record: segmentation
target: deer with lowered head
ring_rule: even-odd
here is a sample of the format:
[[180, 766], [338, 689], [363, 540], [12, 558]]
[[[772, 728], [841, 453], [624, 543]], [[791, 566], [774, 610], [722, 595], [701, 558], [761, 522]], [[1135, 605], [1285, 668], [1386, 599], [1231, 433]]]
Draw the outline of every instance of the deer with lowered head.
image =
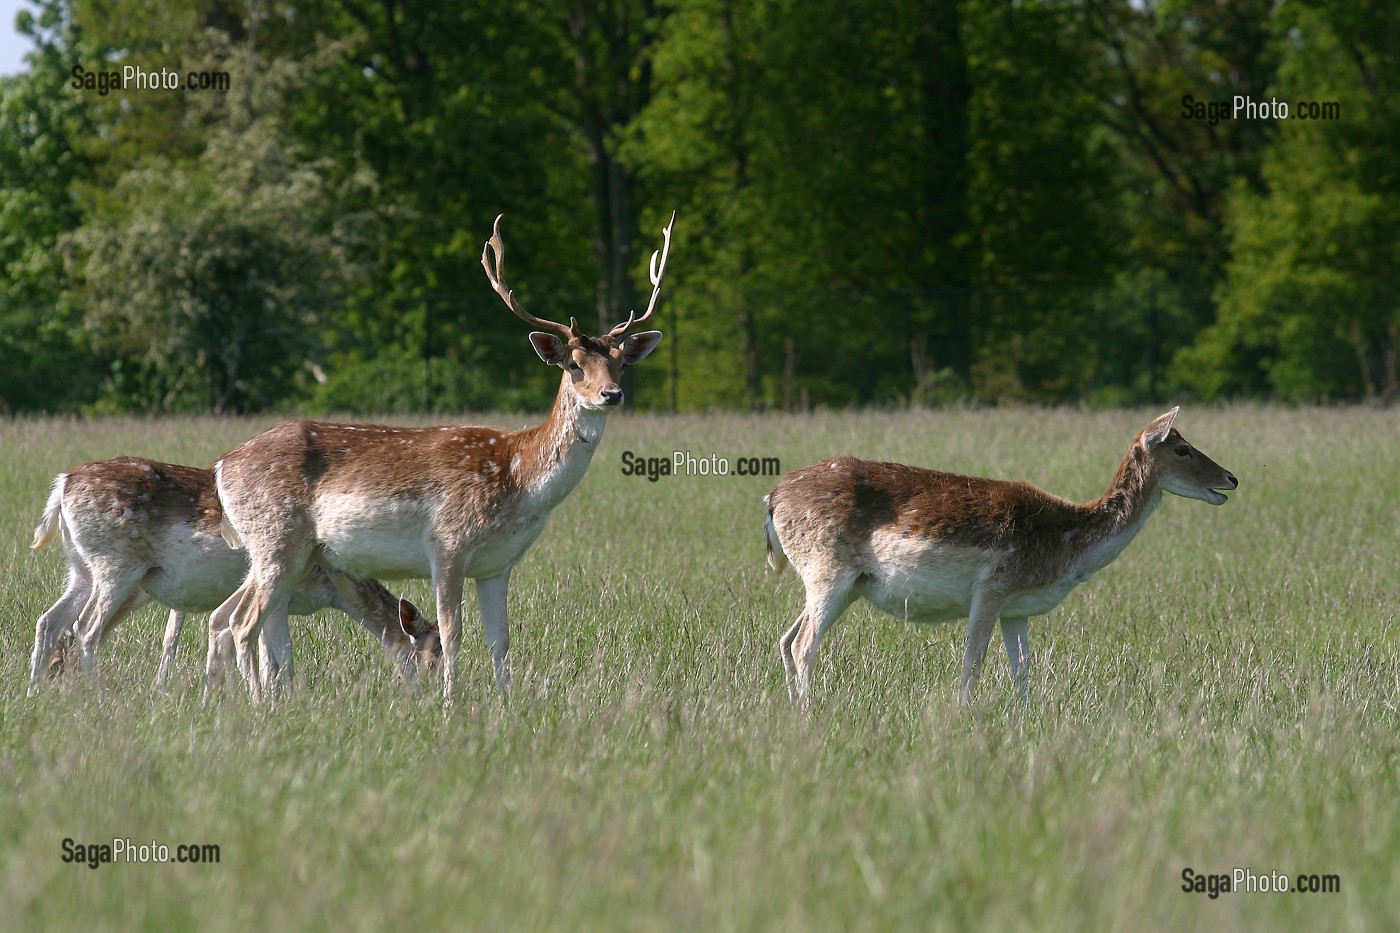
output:
[[787, 473], [766, 499], [767, 562], [779, 573], [790, 562], [804, 581], [805, 608], [778, 643], [792, 699], [809, 704], [813, 667], [822, 636], [857, 597], [898, 618], [932, 624], [968, 619], [959, 700], [968, 705], [994, 626], [998, 619], [1017, 692], [1023, 702], [1027, 701], [1028, 619], [1055, 609], [1073, 589], [1114, 560], [1140, 532], [1166, 492], [1220, 506], [1228, 499], [1222, 491], [1238, 488], [1237, 478], [1187, 442], [1173, 426], [1179, 407], [1155, 419], [1137, 435], [1104, 494], [1086, 504], [1076, 504], [1024, 483], [957, 475], [898, 464], [839, 458]]
[[[30, 696], [38, 691], [43, 673], [64, 634], [71, 631], [80, 645], [83, 670], [94, 670], [98, 648], [109, 633], [133, 611], [154, 599], [171, 609], [156, 684], [163, 685], [169, 678], [185, 613], [213, 611], [239, 586], [247, 573], [246, 555], [229, 547], [221, 536], [222, 512], [216, 495], [212, 471], [130, 456], [84, 464], [57, 476], [31, 547], [38, 549], [60, 537], [69, 563], [67, 589], [38, 622], [31, 661]], [[366, 627], [407, 676], [434, 665], [441, 651], [436, 624], [422, 617], [411, 603], [394, 597], [380, 584], [316, 566], [292, 588], [286, 609], [292, 615], [304, 615], [334, 606]], [[277, 672], [263, 671], [265, 679]]]
[[491, 286], [513, 314], [537, 328], [528, 338], [540, 360], [563, 371], [554, 405], [545, 423], [510, 433], [476, 425], [408, 428], [295, 421], [278, 425], [229, 452], [215, 465], [218, 493], [225, 509], [225, 537], [248, 547], [251, 571], [226, 605], [238, 661], [255, 699], [259, 693], [250, 651], [265, 618], [282, 610], [295, 580], [313, 560], [350, 574], [388, 578], [429, 577], [432, 583], [443, 645], [444, 698], [452, 699], [455, 661], [460, 646], [464, 581], [475, 579], [478, 605], [499, 691], [508, 696], [510, 678], [507, 597], [511, 573], [546, 526], [550, 513], [580, 482], [603, 436], [607, 415], [622, 403], [621, 372], [649, 355], [663, 336], [658, 331], [628, 332], [655, 313], [669, 252], [674, 214], [649, 268], [653, 289], [647, 309], [597, 337], [584, 334], [572, 318], [567, 326], [528, 313], [505, 282], [499, 216], [481, 259]]

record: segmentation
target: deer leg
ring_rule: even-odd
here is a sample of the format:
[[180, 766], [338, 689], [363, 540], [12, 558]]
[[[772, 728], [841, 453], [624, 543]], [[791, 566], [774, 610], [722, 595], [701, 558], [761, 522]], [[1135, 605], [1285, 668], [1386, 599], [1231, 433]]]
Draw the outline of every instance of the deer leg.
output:
[[259, 649], [262, 662], [259, 673], [264, 688], [276, 695], [290, 690], [293, 676], [292, 647], [288, 616], [288, 606], [284, 606], [278, 610], [268, 612], [259, 637]]
[[855, 581], [854, 575], [829, 581], [814, 581], [806, 584], [806, 605], [795, 626], [795, 631], [783, 636], [794, 664], [796, 692], [805, 705], [810, 706], [810, 684], [816, 656], [823, 636], [849, 605], [853, 598], [851, 588]]
[[285, 528], [281, 539], [272, 542], [267, 552], [259, 553], [250, 548], [251, 565], [244, 583], [235, 595], [238, 599], [229, 618], [229, 625], [239, 669], [255, 703], [261, 699], [260, 672], [255, 650], [262, 642], [262, 633], [271, 613], [281, 613], [281, 620], [273, 622], [274, 657], [285, 648], [290, 658], [290, 637], [287, 632], [286, 619], [293, 587], [303, 578], [311, 566], [315, 546], [308, 528]]
[[973, 595], [968, 621], [962, 678], [959, 694], [959, 701], [965, 707], [971, 704], [972, 691], [979, 676], [992, 631], [1000, 613], [1002, 600], [989, 596], [985, 590], [978, 590]]
[[178, 643], [184, 622], [184, 613], [177, 610], [171, 610], [164, 633], [161, 660], [156, 677], [156, 687], [163, 688], [168, 683], [176, 657]]
[[780, 639], [779, 646], [780, 656], [784, 665], [789, 696], [794, 703], [800, 699], [797, 686], [797, 665], [792, 652], [793, 643], [804, 622], [806, 615], [805, 610]]
[[106, 635], [125, 619], [132, 609], [149, 601], [150, 597], [142, 591], [133, 589], [136, 581], [112, 583], [99, 582], [85, 610], [81, 630], [78, 634], [81, 666], [84, 673], [91, 674], [95, 671], [97, 652]]
[[135, 610], [146, 605], [152, 601], [152, 597], [143, 590], [137, 589], [130, 592], [119, 609], [110, 615], [102, 625], [98, 635], [98, 644], [105, 642], [111, 632]]
[[433, 567], [433, 588], [443, 653], [441, 661], [444, 681], [444, 703], [450, 705], [453, 697], [455, 660], [460, 648], [462, 633], [461, 620], [464, 579], [460, 563], [443, 561]]
[[34, 696], [38, 693], [43, 670], [47, 668], [61, 634], [70, 631], [90, 598], [92, 590], [92, 580], [90, 572], [84, 567], [75, 566], [70, 569], [68, 585], [61, 597], [39, 619], [36, 625], [34, 646], [31, 658], [31, 674], [28, 689], [28, 696]]
[[1000, 623], [1005, 647], [1018, 699], [1023, 706], [1029, 705], [1028, 684], [1029, 654], [1028, 637], [1028, 619], [1024, 618], [1011, 619], [1003, 618]]
[[279, 592], [279, 588], [266, 588], [250, 582], [240, 589], [241, 596], [230, 617], [229, 626], [239, 670], [254, 702], [259, 702], [262, 697], [260, 673], [255, 651], [259, 642], [264, 620], [270, 611], [283, 611], [288, 598], [286, 592]]
[[504, 701], [509, 699], [511, 676], [509, 654], [509, 626], [507, 608], [510, 570], [500, 575], [476, 581], [477, 600], [485, 637], [492, 661], [498, 688]]
[[231, 630], [231, 618], [233, 613], [243, 596], [245, 587], [241, 586], [210, 615], [209, 624], [209, 636], [206, 659], [206, 673], [204, 699], [207, 702], [216, 686], [221, 685], [225, 664], [232, 661], [234, 653]]

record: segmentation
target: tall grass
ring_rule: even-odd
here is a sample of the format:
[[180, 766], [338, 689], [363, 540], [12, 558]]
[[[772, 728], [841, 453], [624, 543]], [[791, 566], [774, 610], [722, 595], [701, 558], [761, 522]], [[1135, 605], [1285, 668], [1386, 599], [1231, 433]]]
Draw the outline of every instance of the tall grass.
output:
[[[290, 699], [256, 708], [235, 691], [202, 704], [203, 626], [187, 626], [175, 688], [153, 692], [161, 613], [144, 609], [104, 649], [98, 684], [67, 676], [34, 700], [23, 696], [34, 621], [64, 588], [61, 554], [27, 549], [53, 474], [78, 462], [126, 453], [205, 464], [268, 421], [12, 421], [0, 427], [0, 554], [9, 624], [0, 629], [0, 774], [10, 790], [0, 812], [0, 899], [8, 928], [380, 929], [390, 924], [499, 929], [1155, 929], [1188, 927], [1382, 930], [1400, 927], [1400, 716], [1398, 415], [1360, 410], [1185, 410], [1177, 426], [1242, 482], [1222, 508], [1171, 497], [1121, 559], [1032, 626], [1032, 709], [1018, 710], [998, 651], [969, 713], [955, 706], [962, 628], [916, 628], [854, 606], [828, 636], [817, 664], [812, 715], [800, 715], [787, 701], [775, 640], [797, 614], [801, 583], [763, 572], [762, 499], [774, 478], [623, 476], [621, 454], [776, 455], [788, 470], [840, 452], [1028, 481], [1081, 501], [1101, 492], [1134, 432], [1156, 412], [1007, 411], [803, 416], [616, 416], [590, 471], [515, 575], [511, 606], [516, 692], [508, 708], [499, 704], [478, 623], [468, 626], [457, 705], [444, 717], [436, 685], [408, 691], [357, 627], [331, 613], [294, 623], [299, 683]], [[1339, 875], [1340, 894], [1191, 895], [1180, 890], [1183, 868]], [[219, 844], [218, 865], [78, 865], [61, 861], [61, 840]], [[406, 580], [403, 591], [428, 606], [427, 583]]]

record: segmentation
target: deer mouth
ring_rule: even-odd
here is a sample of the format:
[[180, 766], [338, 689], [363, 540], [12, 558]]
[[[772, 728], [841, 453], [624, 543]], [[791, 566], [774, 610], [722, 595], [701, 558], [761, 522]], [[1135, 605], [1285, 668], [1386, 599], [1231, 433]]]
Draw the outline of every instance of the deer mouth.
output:
[[1204, 490], [1212, 496], [1206, 501], [1214, 506], [1224, 506], [1224, 504], [1229, 502], [1229, 496], [1226, 496], [1224, 490], [1232, 490], [1239, 489], [1239, 481], [1231, 476], [1223, 483], [1217, 486], [1211, 486], [1211, 489]]
[[1228, 496], [1221, 490], [1236, 490], [1240, 484], [1238, 480], [1232, 473], [1227, 473], [1225, 482], [1209, 489], [1213, 497], [1211, 501], [1212, 504], [1219, 505], [1228, 501]]

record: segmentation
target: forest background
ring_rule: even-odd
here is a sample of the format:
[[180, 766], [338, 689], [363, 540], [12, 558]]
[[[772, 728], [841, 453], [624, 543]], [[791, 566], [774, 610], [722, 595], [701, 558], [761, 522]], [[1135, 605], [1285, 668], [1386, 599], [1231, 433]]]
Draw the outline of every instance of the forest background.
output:
[[[1124, 406], [1169, 398], [1392, 402], [1396, 400], [1400, 213], [1400, 8], [1357, 0], [1210, 2], [839, 0], [539, 0], [457, 5], [416, 0], [271, 2], [30, 0], [17, 25], [35, 44], [25, 71], [0, 81], [0, 411], [112, 413], [299, 411], [420, 412], [547, 407], [553, 379], [484, 278], [479, 252], [500, 212], [512, 283], [533, 314], [606, 328], [646, 301], [646, 263], [672, 210], [679, 213], [659, 325], [668, 339], [635, 375], [637, 404], [662, 411], [1033, 402]], [[181, 89], [101, 88], [101, 76], [127, 67], [197, 78]], [[1257, 109], [1234, 116], [1237, 95]]]

